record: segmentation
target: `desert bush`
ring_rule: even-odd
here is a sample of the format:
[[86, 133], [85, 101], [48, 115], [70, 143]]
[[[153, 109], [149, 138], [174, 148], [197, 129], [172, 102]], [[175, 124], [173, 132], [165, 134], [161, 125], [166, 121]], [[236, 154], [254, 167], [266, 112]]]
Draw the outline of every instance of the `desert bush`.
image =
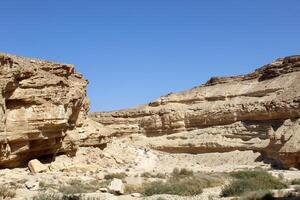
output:
[[58, 189], [60, 187], [56, 184], [43, 181], [40, 181], [39, 184], [39, 188], [42, 190], [54, 189]]
[[15, 197], [16, 193], [16, 189], [8, 186], [3, 186], [3, 184], [0, 188], [0, 197], [3, 199], [9, 199]]
[[282, 189], [287, 187], [287, 185], [281, 181], [265, 171], [260, 170], [258, 171], [245, 171], [233, 172], [229, 174], [235, 179], [229, 185], [225, 186], [222, 190], [221, 196], [225, 197], [234, 196], [238, 196], [251, 192], [261, 190]]
[[[192, 171], [184, 169], [179, 169], [175, 168], [168, 178], [164, 181], [158, 181], [145, 183], [140, 186], [130, 185], [126, 185], [125, 188], [126, 193], [130, 193], [137, 192], [142, 194], [146, 196], [151, 196], [157, 194], [170, 194], [184, 196], [190, 196], [197, 195], [202, 193], [203, 188], [218, 186], [224, 184], [224, 180], [220, 175], [212, 174], [197, 174]], [[162, 177], [166, 178], [166, 174], [159, 174], [153, 175], [149, 173], [145, 173], [140, 176], [157, 178]]]
[[256, 191], [247, 193], [242, 196], [241, 196], [240, 200], [272, 200], [274, 199], [273, 195], [270, 191], [266, 190], [260, 190]]
[[177, 175], [175, 180], [173, 177], [169, 178], [166, 182], [158, 181], [157, 182], [147, 183], [143, 185], [142, 191], [138, 192], [145, 194], [143, 195], [150, 196], [156, 194], [171, 194], [183, 196], [192, 196], [197, 195], [202, 193], [203, 188], [211, 187], [221, 185], [223, 184], [223, 180], [219, 178], [215, 177], [203, 176], [193, 176], [181, 178], [177, 178], [179, 177]]
[[144, 194], [146, 196], [151, 196], [155, 194], [170, 194], [184, 196], [192, 196], [196, 195], [201, 194], [204, 188], [218, 186], [224, 184], [223, 180], [220, 176], [204, 174], [196, 174], [192, 171], [184, 169], [178, 170], [180, 169], [175, 168], [171, 174], [171, 176], [165, 181], [167, 182], [158, 181], [144, 184], [142, 188], [137, 192]]
[[196, 180], [188, 180], [190, 181], [185, 180], [187, 181], [175, 182], [171, 182], [165, 183], [160, 181], [156, 182], [149, 183], [144, 185], [144, 189], [143, 194], [147, 196], [151, 196], [155, 194], [169, 194], [185, 196], [190, 196], [200, 194], [202, 193], [202, 187], [199, 186]]
[[171, 175], [173, 178], [181, 178], [191, 176], [195, 175], [193, 174], [195, 173], [191, 170], [189, 170], [185, 168], [180, 169], [176, 168], [175, 167]]
[[166, 199], [162, 197], [159, 197], [155, 200], [166, 200]]
[[50, 193], [42, 192], [32, 198], [31, 200], [100, 200], [103, 198], [95, 197], [85, 197], [81, 195], [65, 195], [67, 194], [62, 195], [54, 193]]
[[137, 185], [126, 184], [125, 187], [125, 193], [128, 194], [134, 193], [138, 192], [138, 193], [142, 192], [142, 187]]
[[123, 180], [124, 179], [127, 177], [127, 174], [123, 172], [121, 173], [114, 173], [108, 174], [104, 176], [104, 179], [109, 180], [116, 178], [119, 179]]
[[107, 186], [109, 183], [109, 181], [100, 182], [96, 180], [88, 182], [84, 182], [78, 179], [73, 179], [66, 184], [59, 187], [58, 191], [64, 194], [76, 194], [87, 193], [96, 192], [99, 188]]
[[162, 173], [157, 173], [156, 175], [155, 173], [155, 178], [159, 178], [162, 179], [166, 178], [166, 174]]
[[291, 181], [291, 184], [294, 185], [300, 185], [300, 179], [295, 179]]
[[59, 194], [51, 193], [40, 193], [38, 194], [31, 199], [33, 200], [62, 200], [62, 198]]
[[160, 178], [161, 179], [166, 178], [166, 175], [162, 173], [152, 174], [149, 172], [145, 172], [143, 173], [139, 176], [146, 178]]
[[141, 177], [147, 178], [151, 178], [152, 176], [153, 175], [149, 172], [145, 172], [141, 174]]

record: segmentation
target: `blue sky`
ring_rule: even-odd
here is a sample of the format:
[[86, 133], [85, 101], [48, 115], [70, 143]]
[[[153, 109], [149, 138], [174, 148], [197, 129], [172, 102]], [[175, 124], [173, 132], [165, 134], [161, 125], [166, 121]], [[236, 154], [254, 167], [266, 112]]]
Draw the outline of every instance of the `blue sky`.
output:
[[170, 92], [180, 91], [191, 88], [204, 82], [212, 76], [234, 75], [249, 72], [262, 65], [270, 62], [276, 58], [299, 53], [300, 43], [300, 0], [294, 0], [156, 0], [60, 0], [43, 1], [39, 0], [10, 0], [1, 2], [0, 51], [15, 54], [75, 64], [77, 71], [81, 72], [90, 82], [88, 89], [88, 94], [91, 100], [91, 111], [100, 111], [120, 109], [143, 104], [160, 96]]

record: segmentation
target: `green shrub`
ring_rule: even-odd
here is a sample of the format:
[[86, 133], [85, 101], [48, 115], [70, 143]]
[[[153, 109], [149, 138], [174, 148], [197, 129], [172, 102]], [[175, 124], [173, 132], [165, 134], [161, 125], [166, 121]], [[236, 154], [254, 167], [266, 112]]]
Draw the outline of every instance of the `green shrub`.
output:
[[114, 173], [108, 174], [104, 176], [104, 179], [109, 180], [116, 178], [119, 179], [123, 180], [124, 179], [127, 177], [127, 174], [123, 172], [121, 173]]
[[196, 174], [192, 171], [185, 169], [180, 169], [175, 168], [169, 177], [165, 182], [159, 181], [147, 183], [144, 184], [134, 192], [138, 192], [143, 194], [146, 196], [151, 196], [155, 194], [170, 194], [184, 196], [192, 196], [197, 195], [202, 193], [203, 188], [218, 186], [224, 184], [223, 175], [222, 177], [218, 174], [199, 174], [201, 173]]
[[203, 193], [202, 192], [202, 188], [200, 183], [196, 180], [186, 180], [178, 182], [173, 182], [165, 183], [160, 181], [151, 183], [145, 184], [143, 194], [147, 196], [151, 196], [155, 194], [169, 194], [185, 196], [191, 196], [199, 194]]
[[238, 196], [251, 192], [261, 190], [282, 189], [287, 187], [287, 185], [271, 175], [265, 171], [245, 171], [233, 172], [229, 174], [236, 179], [229, 184], [230, 185], [225, 186], [222, 190], [221, 196], [225, 197], [234, 196]]

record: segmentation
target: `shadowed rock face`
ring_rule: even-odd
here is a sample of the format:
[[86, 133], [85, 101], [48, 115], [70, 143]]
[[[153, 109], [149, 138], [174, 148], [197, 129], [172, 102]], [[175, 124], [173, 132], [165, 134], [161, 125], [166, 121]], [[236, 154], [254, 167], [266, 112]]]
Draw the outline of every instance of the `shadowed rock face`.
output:
[[144, 106], [136, 108], [111, 112], [90, 113], [90, 117], [96, 121], [114, 130], [114, 135], [123, 136], [138, 133], [146, 135], [150, 147], [163, 151], [178, 153], [194, 153], [226, 152], [237, 150], [250, 150], [261, 152], [263, 158], [267, 158], [275, 164], [285, 168], [300, 167], [300, 56], [291, 56], [283, 59], [279, 59], [270, 64], [266, 65], [247, 75], [230, 77], [216, 77], [211, 79], [205, 84], [184, 92], [168, 94]]
[[4, 54], [0, 54], [0, 90], [1, 88], [0, 100], [0, 167], [12, 167], [17, 166], [26, 162], [30, 159], [45, 155], [55, 154], [59, 152], [69, 153], [75, 151], [78, 145], [78, 139], [74, 133], [75, 128], [82, 126], [85, 120], [89, 106], [88, 100], [86, 96], [86, 88], [87, 82], [80, 74], [76, 73], [72, 65], [61, 64], [18, 57]]

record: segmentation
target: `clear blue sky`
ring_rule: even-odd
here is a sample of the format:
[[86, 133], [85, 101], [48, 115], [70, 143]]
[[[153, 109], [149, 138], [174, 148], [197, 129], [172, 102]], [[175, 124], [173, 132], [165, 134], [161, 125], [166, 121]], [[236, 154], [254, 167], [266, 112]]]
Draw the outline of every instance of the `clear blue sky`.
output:
[[91, 100], [91, 111], [98, 111], [111, 110], [135, 106], [147, 102], [167, 93], [191, 88], [204, 82], [212, 76], [218, 76], [240, 74], [248, 72], [279, 57], [300, 53], [300, 0], [294, 0], [122, 0], [53, 0], [49, 1], [33, 0], [8, 0], [1, 2], [0, 51], [15, 54], [75, 64], [78, 71], [84, 74], [89, 81], [88, 93]]

